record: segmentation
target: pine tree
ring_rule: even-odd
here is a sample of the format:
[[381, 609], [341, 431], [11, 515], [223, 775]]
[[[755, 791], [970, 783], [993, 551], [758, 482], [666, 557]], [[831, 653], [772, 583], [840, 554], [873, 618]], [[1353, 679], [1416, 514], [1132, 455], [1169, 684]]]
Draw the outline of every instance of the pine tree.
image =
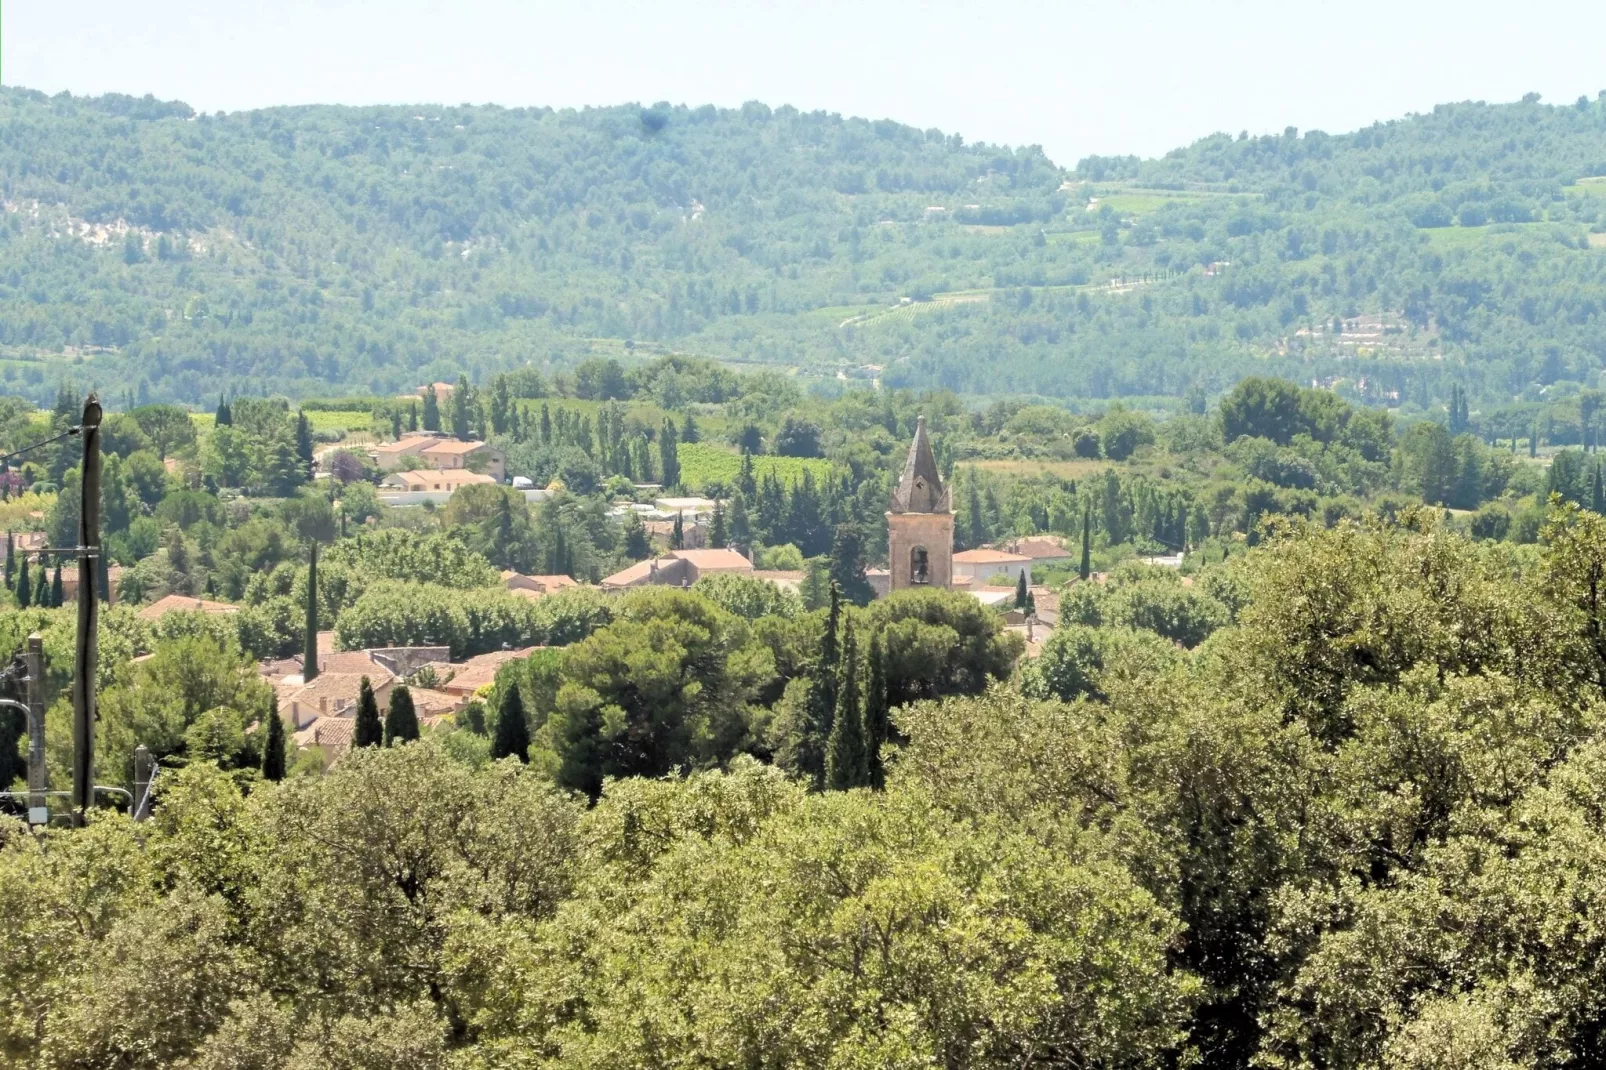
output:
[[283, 780], [286, 774], [286, 740], [283, 722], [277, 708], [277, 700], [270, 699], [267, 705], [264, 748], [261, 769], [263, 780], [277, 782]]
[[890, 722], [884, 660], [884, 646], [880, 635], [874, 635], [869, 646], [867, 679], [864, 696], [864, 721], [870, 786], [876, 790], [883, 790], [885, 783], [885, 773], [881, 750], [889, 738]]
[[28, 609], [32, 604], [33, 589], [30, 575], [29, 560], [27, 556], [23, 555], [17, 570], [14, 593], [19, 609]]
[[857, 650], [850, 619], [844, 623], [837, 669], [836, 700], [832, 726], [826, 750], [826, 787], [832, 790], [845, 790], [868, 786], [871, 781], [864, 719], [857, 678]]
[[494, 760], [514, 755], [522, 762], [528, 762], [529, 733], [520, 690], [515, 681], [509, 679], [503, 688], [498, 707], [498, 716], [490, 754]]
[[303, 683], [311, 683], [319, 675], [317, 633], [318, 627], [317, 546], [314, 541], [309, 548], [309, 555], [304, 623], [303, 666]]
[[420, 738], [420, 727], [409, 688], [403, 684], [397, 684], [392, 691], [384, 724], [385, 745], [390, 746], [400, 742], [414, 741]]
[[1015, 605], [1017, 609], [1025, 610], [1030, 593], [1028, 588], [1025, 571], [1023, 568], [1019, 573], [1015, 596]]
[[54, 572], [50, 590], [50, 603], [52, 607], [58, 608], [64, 605], [64, 587], [61, 563], [58, 559]]
[[370, 681], [367, 676], [363, 676], [360, 683], [352, 746], [356, 748], [382, 745], [384, 740], [384, 727], [381, 721], [376, 701]]
[[1081, 580], [1085, 581], [1089, 579], [1091, 574], [1091, 507], [1085, 507], [1082, 531], [1082, 549], [1078, 573]]
[[669, 544], [671, 549], [680, 550], [685, 548], [683, 513], [677, 512], [670, 537]]
[[722, 502], [716, 500], [711, 520], [710, 537], [710, 544], [712, 548], [725, 548], [728, 542], [726, 526], [726, 520]]

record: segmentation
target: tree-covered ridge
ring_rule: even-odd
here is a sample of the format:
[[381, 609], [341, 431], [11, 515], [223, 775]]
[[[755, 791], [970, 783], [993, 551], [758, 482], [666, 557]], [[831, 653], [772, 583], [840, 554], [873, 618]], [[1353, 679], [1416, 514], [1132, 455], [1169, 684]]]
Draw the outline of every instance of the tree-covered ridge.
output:
[[751, 103], [739, 110], [638, 105], [570, 111], [484, 107], [303, 107], [209, 116], [149, 100], [55, 96], [0, 90], [0, 379], [44, 402], [60, 377], [133, 386], [151, 400], [202, 401], [224, 388], [256, 393], [390, 392], [531, 363], [549, 372], [590, 357], [688, 352], [734, 363], [983, 394], [1142, 399], [1159, 409], [1196, 386], [1217, 393], [1248, 373], [1330, 381], [1358, 401], [1428, 409], [1463, 385], [1478, 406], [1594, 386], [1603, 355], [1605, 183], [1584, 181], [1606, 171], [1606, 103], [1455, 105], [1349, 134], [1207, 139], [1158, 160], [1088, 159], [1066, 174], [1036, 150], [965, 145], [956, 135]]

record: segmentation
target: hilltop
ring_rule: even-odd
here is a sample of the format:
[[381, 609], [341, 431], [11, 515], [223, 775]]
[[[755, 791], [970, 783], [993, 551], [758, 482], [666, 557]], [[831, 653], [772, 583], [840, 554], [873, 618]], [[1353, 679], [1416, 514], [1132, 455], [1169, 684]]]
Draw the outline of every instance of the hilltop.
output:
[[1360, 401], [1426, 409], [1460, 383], [1480, 402], [1547, 396], [1593, 380], [1606, 351], [1606, 180], [1606, 114], [1606, 101], [1451, 105], [1346, 135], [1214, 136], [1155, 160], [1093, 157], [1066, 171], [1037, 150], [974, 145], [943, 131], [751, 104], [737, 110], [635, 105], [567, 111], [486, 106], [304, 107], [201, 116], [184, 104], [126, 97], [79, 98], [0, 89], [0, 386], [44, 399], [64, 377], [153, 399], [202, 400], [224, 388], [261, 393], [383, 392], [528, 364], [554, 371], [596, 354], [621, 358], [677, 352], [830, 380], [878, 378], [891, 385], [1066, 398], [1138, 398], [1162, 409], [1190, 391], [1217, 392], [1251, 371], [1331, 384]]

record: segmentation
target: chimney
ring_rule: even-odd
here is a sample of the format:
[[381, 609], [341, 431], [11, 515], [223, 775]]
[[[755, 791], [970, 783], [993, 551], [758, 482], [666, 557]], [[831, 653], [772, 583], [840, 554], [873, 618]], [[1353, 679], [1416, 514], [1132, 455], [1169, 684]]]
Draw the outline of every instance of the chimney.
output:
[[325, 695], [320, 695], [319, 700], [319, 705], [320, 715], [328, 715], [328, 697]]

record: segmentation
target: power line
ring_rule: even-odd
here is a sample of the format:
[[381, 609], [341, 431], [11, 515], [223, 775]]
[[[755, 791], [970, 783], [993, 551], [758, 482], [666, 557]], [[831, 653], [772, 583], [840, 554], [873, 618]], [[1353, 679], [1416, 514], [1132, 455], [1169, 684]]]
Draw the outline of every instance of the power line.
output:
[[0, 454], [0, 463], [8, 463], [14, 458], [42, 447], [62, 440], [66, 438], [79, 435], [82, 429], [81, 425], [73, 425], [63, 432], [59, 434], [13, 451], [7, 454]]

